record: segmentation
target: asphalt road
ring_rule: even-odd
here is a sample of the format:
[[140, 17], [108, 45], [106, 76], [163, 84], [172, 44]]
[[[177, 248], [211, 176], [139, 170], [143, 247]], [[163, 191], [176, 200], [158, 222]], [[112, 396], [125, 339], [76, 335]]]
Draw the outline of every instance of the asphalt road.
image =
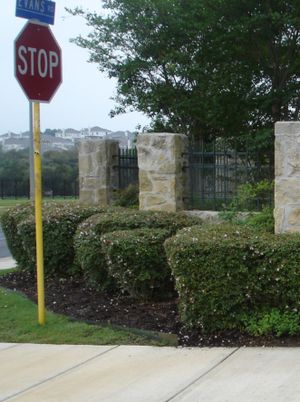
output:
[[5, 238], [5, 237], [0, 225], [0, 258], [7, 257], [11, 256], [11, 255], [8, 249]]

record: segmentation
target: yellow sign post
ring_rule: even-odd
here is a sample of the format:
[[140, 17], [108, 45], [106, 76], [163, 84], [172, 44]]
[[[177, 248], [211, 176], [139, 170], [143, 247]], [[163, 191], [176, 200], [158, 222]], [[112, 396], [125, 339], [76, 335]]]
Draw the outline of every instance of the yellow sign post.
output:
[[38, 306], [38, 320], [40, 325], [45, 325], [45, 303], [44, 280], [44, 272], [43, 249], [43, 239], [42, 216], [42, 175], [41, 152], [40, 129], [40, 105], [38, 102], [34, 102], [33, 107], [33, 120], [34, 122], [33, 127], [34, 137], [33, 135], [34, 145], [34, 165], [35, 187], [35, 215], [36, 237], [36, 251], [37, 273]]
[[36, 245], [37, 279], [38, 301], [38, 320], [40, 325], [45, 325], [45, 303], [44, 280], [43, 241], [42, 214], [42, 175], [40, 129], [40, 102], [49, 102], [60, 85], [62, 81], [62, 69], [61, 50], [50, 29], [47, 25], [29, 20], [15, 40], [15, 76], [23, 89], [29, 101], [33, 101], [33, 131], [35, 192], [34, 190], [35, 210]]

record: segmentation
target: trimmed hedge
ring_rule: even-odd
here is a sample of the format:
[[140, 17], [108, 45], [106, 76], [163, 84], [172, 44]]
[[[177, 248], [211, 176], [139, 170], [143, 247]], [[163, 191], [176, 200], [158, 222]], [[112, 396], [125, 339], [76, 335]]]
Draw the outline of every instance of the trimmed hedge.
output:
[[0, 218], [1, 226], [5, 235], [8, 247], [12, 255], [17, 262], [20, 267], [24, 267], [28, 261], [27, 255], [24, 250], [23, 245], [22, 238], [18, 231], [18, 227], [19, 223], [30, 216], [34, 217], [34, 208], [30, 202], [16, 206], [7, 210]]
[[300, 303], [300, 234], [285, 235], [259, 234], [240, 226], [220, 225], [218, 226], [195, 227], [184, 229], [175, 236], [165, 241], [165, 248], [170, 266], [176, 281], [176, 288], [179, 294], [181, 318], [189, 326], [202, 328], [208, 332], [236, 328], [243, 329], [250, 316], [275, 309], [286, 312], [299, 311]]
[[144, 299], [167, 299], [174, 294], [174, 284], [172, 280], [171, 271], [168, 264], [164, 249], [163, 243], [172, 233], [170, 229], [138, 229], [112, 232], [102, 236], [101, 239], [102, 250], [104, 252], [110, 275], [115, 278], [121, 290], [127, 292], [133, 297]]
[[116, 283], [112, 277], [108, 274], [108, 269], [102, 249], [100, 239], [103, 234], [120, 230], [128, 230], [142, 228], [154, 228], [169, 229], [171, 235], [175, 234], [177, 230], [187, 226], [192, 226], [201, 222], [200, 218], [190, 217], [180, 213], [155, 212], [151, 211], [138, 211], [127, 209], [126, 210], [92, 216], [88, 219], [80, 224], [76, 233], [74, 240], [76, 256], [76, 261], [81, 267], [86, 278], [89, 282], [91, 286], [102, 289], [107, 289], [114, 288]]
[[[96, 207], [89, 207], [81, 206], [76, 203], [51, 203], [43, 203], [43, 229], [44, 251], [44, 267], [46, 275], [65, 275], [77, 273], [73, 263], [74, 259], [73, 237], [79, 223], [91, 216], [107, 209]], [[11, 251], [19, 266], [23, 269], [34, 271], [36, 266], [35, 226], [34, 212], [32, 207], [25, 209], [22, 207], [18, 207], [4, 214], [4, 221], [7, 222], [4, 230], [8, 240], [8, 244]]]

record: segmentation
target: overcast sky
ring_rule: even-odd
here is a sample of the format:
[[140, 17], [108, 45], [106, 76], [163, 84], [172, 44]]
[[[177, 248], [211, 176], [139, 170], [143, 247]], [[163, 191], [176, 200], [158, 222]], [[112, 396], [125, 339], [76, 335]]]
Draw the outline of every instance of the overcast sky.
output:
[[[87, 63], [88, 51], [69, 42], [70, 38], [89, 32], [89, 28], [85, 26], [84, 19], [70, 15], [63, 9], [67, 7], [72, 8], [79, 6], [101, 12], [102, 0], [56, 0], [56, 6], [55, 25], [51, 29], [57, 40], [62, 50], [63, 64], [63, 82], [50, 103], [41, 105], [41, 129], [52, 128], [71, 128], [79, 129], [97, 125], [114, 131], [119, 130], [134, 130], [138, 124], [146, 125], [148, 121], [146, 117], [138, 113], [129, 113], [113, 118], [109, 118], [109, 113], [115, 103], [110, 98], [115, 94], [116, 82], [98, 71], [96, 64]], [[20, 31], [27, 21], [26, 19], [15, 17], [16, 0], [0, 0], [0, 11], [0, 134], [10, 131], [19, 132], [28, 130], [29, 123], [28, 110], [28, 101], [14, 76], [14, 41]]]

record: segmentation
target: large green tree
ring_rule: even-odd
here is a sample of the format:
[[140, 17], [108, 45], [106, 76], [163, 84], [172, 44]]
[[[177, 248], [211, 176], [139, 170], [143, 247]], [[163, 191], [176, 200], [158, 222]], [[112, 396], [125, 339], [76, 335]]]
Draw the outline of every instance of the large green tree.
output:
[[19, 151], [13, 150], [6, 152], [3, 151], [2, 147], [0, 147], [0, 180], [15, 180], [24, 181], [28, 180], [29, 171], [28, 156], [28, 150], [23, 150]]
[[145, 112], [152, 120], [154, 128], [183, 132], [193, 137], [233, 137], [253, 139], [256, 146], [268, 147], [272, 142], [273, 123], [279, 120], [299, 120], [300, 60], [300, 0], [103, 0], [104, 11], [101, 16], [78, 8], [71, 13], [83, 16], [91, 28], [90, 34], [86, 37], [79, 36], [73, 41], [90, 51], [90, 61], [98, 64], [100, 70], [117, 79], [117, 105], [113, 113], [119, 113], [129, 108]]
[[[76, 148], [66, 151], [51, 151], [45, 152], [42, 156], [42, 180], [44, 189], [47, 190], [52, 189], [56, 193], [65, 194], [63, 193], [73, 194], [75, 183], [78, 178], [78, 156]], [[29, 154], [28, 149], [18, 151], [14, 150], [4, 152], [0, 145], [0, 186], [3, 192], [16, 191], [17, 186], [24, 193], [26, 187], [28, 187], [29, 179]]]

